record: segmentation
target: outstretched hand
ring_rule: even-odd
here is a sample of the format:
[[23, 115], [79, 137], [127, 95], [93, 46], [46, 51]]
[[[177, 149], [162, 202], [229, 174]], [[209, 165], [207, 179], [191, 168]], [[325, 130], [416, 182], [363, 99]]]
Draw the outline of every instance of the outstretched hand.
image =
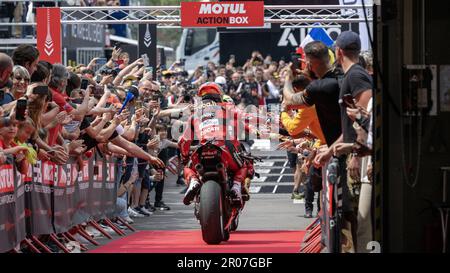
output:
[[149, 160], [150, 164], [154, 166], [155, 168], [159, 168], [161, 169], [165, 167], [165, 165], [161, 159], [157, 158], [158, 157], [151, 156]]

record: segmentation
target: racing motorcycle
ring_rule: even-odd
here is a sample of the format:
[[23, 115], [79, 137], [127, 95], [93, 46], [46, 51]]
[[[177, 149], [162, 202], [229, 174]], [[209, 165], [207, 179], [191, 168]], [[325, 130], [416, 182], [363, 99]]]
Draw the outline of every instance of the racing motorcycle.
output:
[[[215, 144], [213, 139], [196, 148], [191, 155], [197, 154], [200, 161], [194, 168], [202, 184], [201, 188], [194, 200], [194, 213], [201, 226], [203, 240], [208, 244], [219, 244], [223, 241], [228, 241], [231, 233], [237, 230], [239, 221], [239, 216], [245, 205], [250, 199], [249, 191], [251, 180], [255, 177], [260, 177], [254, 171], [246, 177], [242, 191], [242, 202], [238, 199], [234, 199], [231, 189], [233, 185], [233, 177], [225, 167], [222, 157], [223, 149]], [[256, 161], [260, 162], [262, 158], [256, 157], [251, 155], [250, 148], [246, 143], [241, 143], [241, 151], [239, 155], [242, 159], [253, 164]]]

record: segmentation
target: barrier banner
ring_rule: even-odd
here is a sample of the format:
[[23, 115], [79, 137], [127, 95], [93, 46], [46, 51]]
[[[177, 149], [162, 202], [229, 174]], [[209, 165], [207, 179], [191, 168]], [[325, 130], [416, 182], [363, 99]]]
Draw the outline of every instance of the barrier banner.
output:
[[89, 192], [88, 200], [88, 204], [90, 209], [90, 215], [94, 217], [94, 219], [98, 219], [102, 218], [102, 208], [103, 210], [102, 204], [103, 184], [105, 176], [105, 163], [104, 159], [96, 155], [93, 161], [90, 161], [89, 171], [91, 172], [91, 189]]
[[52, 210], [52, 189], [54, 178], [53, 179], [54, 169], [54, 163], [38, 161], [31, 169], [32, 171], [32, 179], [30, 192], [28, 192], [26, 198], [27, 202], [26, 205], [31, 217], [30, 221], [29, 232], [27, 233], [34, 235], [43, 235], [53, 233], [52, 218], [53, 213]]
[[114, 162], [114, 158], [108, 156], [105, 161], [106, 163], [104, 184], [102, 196], [102, 203], [103, 209], [102, 207], [103, 216], [109, 218], [113, 217], [115, 212], [117, 195], [117, 188], [116, 184], [118, 178], [116, 174], [116, 167]]
[[76, 199], [74, 209], [75, 209], [74, 214], [72, 218], [72, 222], [76, 225], [86, 222], [86, 220], [90, 218], [89, 199], [89, 192], [91, 188], [90, 178], [89, 167], [90, 162], [92, 162], [92, 158], [91, 160], [83, 160], [82, 163], [81, 170], [78, 172], [78, 167], [74, 164], [71, 165], [72, 173], [77, 172], [79, 173], [75, 182], [75, 193]]
[[61, 166], [56, 166], [55, 173], [54, 198], [54, 222], [56, 233], [60, 233], [68, 231], [72, 227], [74, 226], [72, 220], [75, 210], [76, 205], [75, 201], [75, 182], [78, 176], [77, 168], [74, 168], [75, 172], [72, 173], [72, 167], [74, 164], [69, 163]]
[[117, 195], [116, 182], [117, 178], [114, 157], [104, 158], [97, 157], [79, 162], [70, 161], [64, 165], [57, 165], [51, 162], [43, 162], [39, 161], [34, 165], [30, 166], [26, 175], [20, 174], [15, 168], [12, 157], [4, 164], [0, 165], [0, 253], [8, 251], [14, 248], [28, 236], [35, 236], [66, 232], [75, 226], [92, 219], [98, 220], [102, 218], [114, 216]]
[[25, 227], [17, 224], [18, 213], [22, 214], [16, 207], [16, 194], [15, 189], [17, 185], [14, 173], [14, 168], [13, 164], [14, 160], [9, 156], [6, 163], [0, 166], [0, 252], [4, 252], [13, 249], [23, 238], [24, 230], [20, 229]]
[[20, 242], [27, 237], [27, 221], [30, 217], [30, 211], [26, 209], [26, 193], [32, 180], [31, 173], [31, 166], [30, 166], [26, 175], [22, 175], [22, 174], [13, 170], [15, 174], [14, 180], [15, 186], [15, 195], [16, 223], [15, 221], [16, 227], [16, 238], [18, 244]]

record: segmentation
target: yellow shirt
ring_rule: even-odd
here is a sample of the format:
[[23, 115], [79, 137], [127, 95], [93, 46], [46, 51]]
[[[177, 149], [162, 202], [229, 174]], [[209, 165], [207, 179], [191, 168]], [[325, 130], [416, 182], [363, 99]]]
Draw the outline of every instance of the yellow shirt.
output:
[[288, 113], [284, 112], [281, 115], [281, 121], [285, 128], [291, 136], [295, 136], [301, 134], [308, 126], [311, 131], [319, 140], [322, 145], [326, 145], [326, 141], [322, 130], [320, 124], [315, 107], [313, 106], [308, 108], [300, 109], [295, 117], [291, 118]]

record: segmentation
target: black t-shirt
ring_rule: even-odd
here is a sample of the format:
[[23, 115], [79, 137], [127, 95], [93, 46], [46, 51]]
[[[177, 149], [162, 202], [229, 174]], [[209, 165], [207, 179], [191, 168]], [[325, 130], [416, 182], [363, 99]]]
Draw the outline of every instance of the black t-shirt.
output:
[[[372, 90], [373, 87], [372, 78], [363, 67], [358, 64], [354, 64], [346, 73], [342, 82], [339, 99], [340, 98], [341, 100], [343, 96], [347, 94], [351, 94], [354, 98], [364, 91], [368, 90]], [[346, 112], [346, 107], [345, 103], [340, 105], [341, 111], [341, 124], [343, 131], [344, 143], [352, 143], [356, 141], [357, 137], [356, 132], [353, 127], [353, 122], [348, 116]]]
[[314, 80], [311, 84], [306, 87], [305, 102], [311, 106], [315, 105], [319, 121], [327, 143], [330, 146], [339, 138], [342, 132], [341, 127], [341, 119], [340, 121], [341, 112], [339, 104], [339, 84], [335, 72], [329, 71], [322, 79]]

